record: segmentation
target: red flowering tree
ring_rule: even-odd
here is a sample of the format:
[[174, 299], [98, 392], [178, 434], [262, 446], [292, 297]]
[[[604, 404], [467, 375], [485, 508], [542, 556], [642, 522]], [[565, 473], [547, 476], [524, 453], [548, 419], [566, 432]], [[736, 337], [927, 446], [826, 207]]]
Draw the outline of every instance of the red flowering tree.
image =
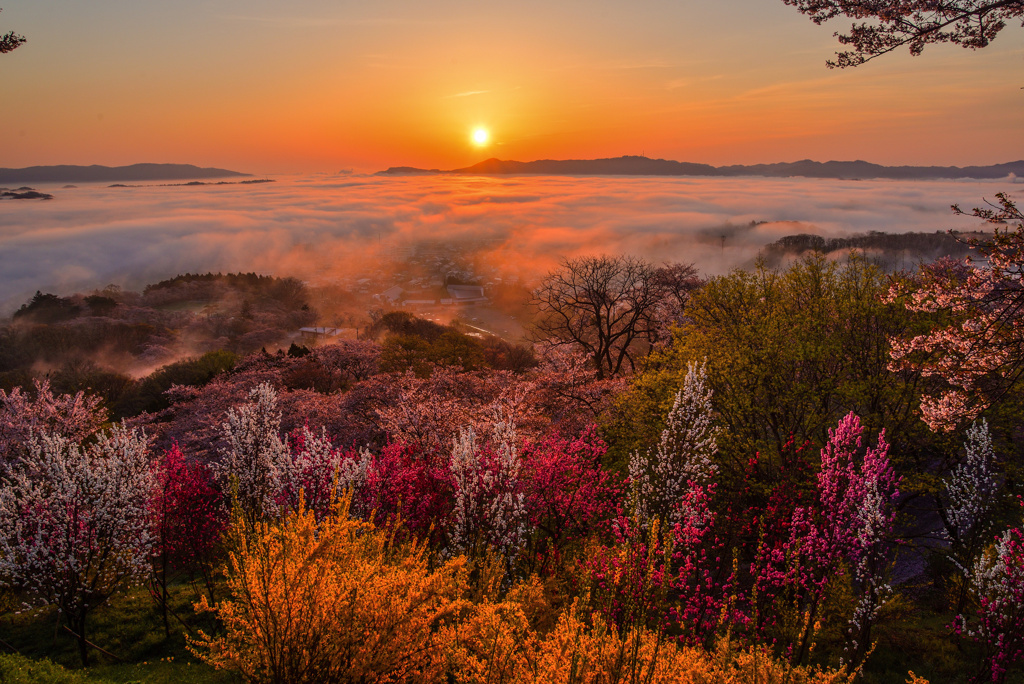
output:
[[621, 511], [622, 484], [619, 479], [600, 465], [607, 450], [605, 443], [597, 436], [595, 427], [591, 426], [576, 438], [570, 439], [556, 435], [524, 444], [522, 454], [526, 506], [531, 526], [537, 532], [531, 541], [534, 558], [542, 573], [550, 569], [552, 564], [557, 562], [568, 545], [583, 540], [592, 535], [604, 535], [610, 532], [611, 523]]
[[223, 504], [221, 493], [214, 487], [212, 475], [208, 467], [199, 461], [187, 459], [176, 445], [166, 452], [157, 465], [155, 493], [151, 503], [155, 532], [154, 558], [150, 589], [162, 613], [165, 631], [169, 635], [168, 583], [176, 574], [187, 573], [194, 580], [198, 574], [212, 600], [213, 586], [212, 572], [216, 553], [228, 522], [227, 510]]

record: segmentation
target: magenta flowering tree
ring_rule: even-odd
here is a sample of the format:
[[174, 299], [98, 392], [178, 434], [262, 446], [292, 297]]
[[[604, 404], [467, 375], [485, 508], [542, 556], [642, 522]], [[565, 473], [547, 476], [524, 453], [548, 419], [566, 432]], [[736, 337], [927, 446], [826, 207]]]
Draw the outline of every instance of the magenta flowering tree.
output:
[[150, 505], [156, 478], [149, 458], [147, 440], [142, 432], [115, 425], [109, 433], [100, 433], [95, 442], [83, 447], [64, 437], [43, 432], [29, 441], [28, 455], [14, 464], [0, 482], [0, 575], [5, 583], [25, 589], [40, 604], [56, 606], [77, 638], [83, 665], [88, 663], [86, 621], [89, 614], [129, 582], [142, 580], [149, 571], [154, 539]]
[[194, 580], [199, 577], [213, 601], [213, 568], [216, 553], [227, 525], [227, 513], [221, 494], [214, 485], [212, 475], [206, 464], [187, 457], [175, 446], [166, 452], [156, 467], [156, 485], [150, 506], [154, 525], [154, 558], [150, 589], [163, 617], [165, 632], [169, 634], [168, 582], [184, 572]]
[[525, 443], [522, 452], [524, 486], [530, 526], [537, 531], [532, 541], [535, 561], [539, 563], [540, 573], [547, 571], [552, 563], [557, 561], [568, 544], [585, 539], [592, 534], [605, 535], [610, 531], [612, 521], [620, 514], [622, 487], [621, 480], [600, 466], [607, 449], [606, 444], [597, 436], [596, 427], [591, 426], [577, 437], [568, 439], [553, 434], [542, 440]]
[[982, 645], [984, 656], [983, 667], [973, 680], [977, 682], [990, 681], [999, 684], [1005, 681], [1010, 669], [1024, 658], [1024, 531], [1019, 527], [1008, 530], [996, 540], [995, 545], [979, 558], [967, 576], [979, 605], [976, 622], [970, 623], [959, 615], [955, 623], [957, 630], [975, 639]]
[[795, 641], [787, 646], [791, 662], [799, 663], [808, 655], [815, 620], [830, 579], [849, 571], [854, 593], [853, 611], [847, 626], [847, 654], [850, 662], [859, 663], [870, 648], [871, 630], [880, 609], [890, 598], [892, 590], [885, 580], [892, 556], [892, 538], [899, 481], [890, 463], [884, 429], [879, 435], [875, 447], [863, 445], [863, 428], [858, 417], [851, 412], [829, 431], [829, 440], [821, 452], [821, 470], [818, 475], [818, 499], [816, 507], [799, 507], [794, 511], [788, 540], [761, 549], [752, 571], [757, 579], [758, 592], [767, 595], [790, 596], [804, 615]]
[[74, 395], [54, 395], [50, 388], [48, 380], [37, 381], [34, 386], [34, 395], [18, 387], [8, 393], [0, 388], [0, 465], [11, 462], [27, 453], [31, 433], [43, 431], [63, 436], [72, 442], [79, 443], [97, 430], [107, 418], [107, 412], [101, 407], [99, 398], [79, 392]]
[[[454, 497], [454, 484], [448, 454], [422, 450], [412, 445], [393, 443], [384, 447], [380, 453], [369, 455], [364, 481], [356, 496], [357, 509], [365, 516], [373, 514], [374, 523], [391, 525], [398, 520], [412, 534], [419, 537], [441, 534], [437, 523], [450, 518]], [[346, 458], [353, 459], [360, 457], [351, 451]]]

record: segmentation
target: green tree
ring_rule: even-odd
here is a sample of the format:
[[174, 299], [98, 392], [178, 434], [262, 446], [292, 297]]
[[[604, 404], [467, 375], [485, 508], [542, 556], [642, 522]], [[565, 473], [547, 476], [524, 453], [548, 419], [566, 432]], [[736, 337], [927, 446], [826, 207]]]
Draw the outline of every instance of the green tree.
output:
[[[741, 271], [712, 279], [693, 296], [686, 310], [687, 317], [668, 348], [654, 353], [647, 366], [618, 404], [616, 416], [607, 427], [617, 457], [655, 441], [663, 426], [654, 416], [666, 416], [675, 392], [681, 388], [688, 364], [706, 362], [721, 431], [718, 456], [725, 478], [742, 482], [753, 454], [760, 452], [760, 477], [772, 480], [791, 439], [822, 445], [828, 440], [827, 429], [852, 410], [872, 429], [885, 427], [898, 455], [913, 462], [904, 464], [904, 471], [928, 470], [923, 464], [934, 458], [932, 439], [915, 414], [919, 376], [911, 372], [894, 375], [888, 370], [889, 338], [909, 330], [915, 319], [900, 305], [884, 303], [880, 296], [888, 290], [888, 277], [879, 269], [856, 255], [843, 265], [817, 254], [805, 257], [785, 271], [770, 270], [762, 264], [751, 272]], [[938, 482], [918, 482], [922, 487], [933, 488]]]

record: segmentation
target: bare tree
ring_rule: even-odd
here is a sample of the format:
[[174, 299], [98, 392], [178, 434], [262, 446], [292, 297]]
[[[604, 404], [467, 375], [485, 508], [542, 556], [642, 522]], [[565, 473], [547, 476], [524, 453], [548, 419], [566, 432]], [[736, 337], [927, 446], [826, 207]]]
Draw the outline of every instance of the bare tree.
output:
[[950, 43], [973, 49], [987, 47], [1008, 21], [1020, 20], [1024, 15], [1024, 0], [783, 0], [811, 18], [817, 25], [839, 17], [845, 17], [855, 21], [847, 34], [835, 33], [841, 44], [851, 46], [852, 50], [837, 53], [835, 60], [826, 62], [830, 68], [855, 66], [907, 45], [912, 55], [919, 55], [927, 43]]
[[9, 32], [0, 36], [0, 54], [11, 52], [26, 41], [24, 37], [17, 34], [10, 30]]
[[634, 256], [602, 256], [562, 259], [561, 268], [550, 273], [535, 291], [531, 303], [538, 312], [533, 332], [534, 339], [558, 346], [568, 345], [579, 347], [591, 357], [600, 378], [617, 376], [627, 363], [630, 369], [635, 368], [635, 357], [649, 349], [655, 323], [653, 315], [664, 294], [657, 282], [658, 269], [648, 262]]

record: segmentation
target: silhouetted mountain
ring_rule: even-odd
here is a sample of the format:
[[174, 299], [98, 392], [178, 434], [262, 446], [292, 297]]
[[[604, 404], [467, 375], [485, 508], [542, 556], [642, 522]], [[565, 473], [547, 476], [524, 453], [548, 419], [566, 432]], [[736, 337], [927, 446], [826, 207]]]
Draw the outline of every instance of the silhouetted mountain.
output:
[[638, 156], [625, 156], [617, 158], [588, 160], [541, 160], [529, 162], [505, 161], [493, 158], [469, 167], [445, 171], [417, 169], [412, 167], [393, 167], [381, 172], [381, 175], [425, 174], [430, 173], [480, 175], [638, 175], [665, 176], [734, 176], [801, 177], [847, 179], [887, 178], [892, 179], [929, 179], [952, 178], [997, 179], [1011, 175], [1024, 176], [1024, 160], [991, 166], [943, 167], [898, 166], [889, 167], [862, 161], [841, 161], [816, 162], [811, 160], [783, 163], [714, 167], [710, 165], [649, 158]]
[[23, 182], [46, 183], [137, 181], [176, 180], [246, 176], [250, 174], [215, 168], [203, 168], [187, 164], [163, 164], [143, 163], [120, 167], [60, 165], [54, 166], [37, 166], [18, 169], [0, 168], [0, 183]]

